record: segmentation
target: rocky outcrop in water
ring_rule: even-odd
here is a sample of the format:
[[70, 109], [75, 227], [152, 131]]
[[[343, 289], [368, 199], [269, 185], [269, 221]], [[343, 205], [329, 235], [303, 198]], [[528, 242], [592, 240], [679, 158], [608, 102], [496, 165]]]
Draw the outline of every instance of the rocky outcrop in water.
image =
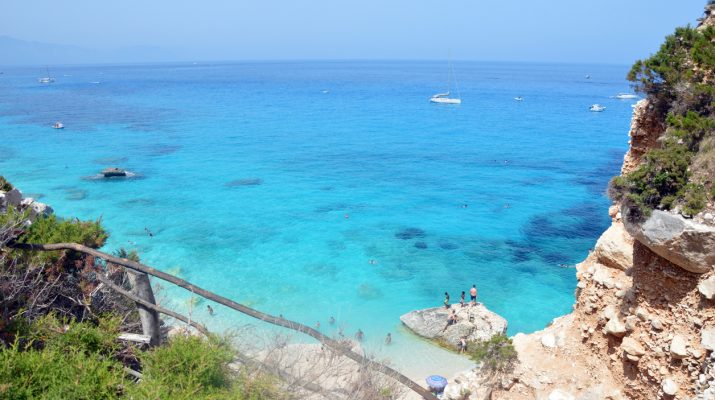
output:
[[34, 221], [39, 216], [47, 216], [53, 213], [53, 208], [44, 203], [38, 202], [33, 199], [28, 197], [23, 199], [22, 192], [16, 188], [14, 188], [8, 191], [0, 191], [0, 213], [4, 213], [9, 206], [21, 211], [28, 211], [28, 222]]
[[[413, 311], [400, 317], [401, 322], [419, 336], [449, 344], [457, 348], [461, 338], [466, 337], [468, 341], [479, 340], [488, 340], [494, 335], [506, 333], [507, 321], [502, 317], [490, 311], [482, 303], [473, 306], [468, 304], [462, 307], [458, 304], [452, 305], [450, 309], [439, 307]], [[451, 325], [447, 325], [449, 315], [452, 310], [456, 312], [457, 322]]]

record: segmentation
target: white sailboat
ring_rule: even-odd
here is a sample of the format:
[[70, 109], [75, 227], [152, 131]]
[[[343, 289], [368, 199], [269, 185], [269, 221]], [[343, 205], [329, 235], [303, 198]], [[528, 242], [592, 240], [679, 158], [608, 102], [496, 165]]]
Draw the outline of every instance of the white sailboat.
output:
[[[459, 95], [459, 91], [451, 60], [450, 58], [449, 65], [447, 84], [447, 91], [444, 93], [439, 93], [434, 95], [430, 98], [430, 102], [434, 103], [447, 104], [461, 104], [461, 96]], [[450, 97], [451, 91], [451, 82], [454, 78], [455, 87], [457, 90], [457, 97]]]
[[47, 75], [47, 76], [39, 78], [38, 77], [38, 82], [42, 84], [47, 84], [55, 82], [55, 80], [54, 78], [50, 76], [48, 67], [47, 69], [46, 67]]

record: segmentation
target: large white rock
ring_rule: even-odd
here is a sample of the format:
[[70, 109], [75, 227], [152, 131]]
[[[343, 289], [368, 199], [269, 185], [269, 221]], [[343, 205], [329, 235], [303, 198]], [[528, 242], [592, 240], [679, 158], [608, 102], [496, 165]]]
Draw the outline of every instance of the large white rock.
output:
[[559, 389], [555, 389], [549, 394], [548, 399], [549, 400], [575, 400], [575, 397], [569, 393], [563, 390]]
[[666, 378], [662, 383], [662, 389], [664, 393], [670, 396], [675, 396], [673, 395], [677, 394], [679, 388], [676, 382], [669, 378]]
[[[461, 337], [466, 336], [468, 340], [488, 340], [494, 335], [506, 333], [507, 321], [502, 317], [490, 311], [482, 304], [462, 307], [457, 304], [452, 306], [450, 310], [440, 307], [431, 308], [414, 311], [403, 315], [399, 318], [407, 327], [420, 336], [431, 339], [439, 339], [444, 340], [456, 347], [459, 343]], [[448, 317], [451, 309], [456, 311], [458, 319], [456, 324], [447, 326]]]
[[710, 276], [709, 278], [700, 282], [698, 286], [698, 289], [701, 294], [708, 299], [713, 299], [715, 296], [715, 276]]
[[701, 345], [706, 349], [711, 351], [715, 350], [715, 326], [709, 326], [703, 328], [701, 332]]
[[687, 347], [687, 343], [685, 339], [680, 335], [676, 334], [671, 341], [670, 350], [671, 355], [675, 358], [680, 359], [686, 358], [688, 356]]
[[654, 210], [649, 218], [643, 223], [630, 223], [626, 217], [625, 228], [636, 239], [658, 255], [688, 271], [696, 273], [705, 273], [715, 268], [715, 227], [698, 223], [690, 219], [686, 219], [679, 215], [660, 210]]
[[548, 333], [543, 336], [542, 335], [541, 341], [542, 345], [547, 348], [553, 348], [557, 346], [556, 341], [556, 339], [554, 335], [550, 333]]
[[606, 333], [618, 337], [623, 337], [626, 333], [626, 328], [623, 322], [621, 322], [619, 318], [613, 318], [609, 320], [605, 327]]
[[614, 222], [601, 236], [598, 240], [594, 249], [594, 253], [601, 264], [614, 268], [625, 270], [629, 268], [633, 265], [633, 240], [626, 230], [621, 222]]

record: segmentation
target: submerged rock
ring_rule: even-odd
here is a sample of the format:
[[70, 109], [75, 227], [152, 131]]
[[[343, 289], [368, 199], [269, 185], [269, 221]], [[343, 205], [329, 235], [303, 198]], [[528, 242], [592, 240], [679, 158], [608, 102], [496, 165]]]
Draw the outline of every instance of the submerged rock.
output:
[[262, 185], [262, 180], [258, 178], [245, 178], [243, 179], [239, 179], [228, 182], [224, 185], [227, 187], [252, 186]]
[[409, 227], [411, 228], [406, 228], [394, 234], [396, 238], [404, 240], [408, 240], [418, 238], [422, 238], [426, 236], [426, 232], [419, 228]]
[[[494, 335], [506, 333], [507, 321], [502, 317], [492, 312], [481, 303], [474, 306], [468, 305], [462, 307], [458, 304], [454, 305], [449, 309], [438, 307], [414, 311], [401, 316], [399, 320], [411, 330], [418, 335], [426, 338], [444, 341], [457, 348], [461, 337], [466, 336], [468, 341], [479, 340], [488, 340]], [[451, 310], [455, 310], [457, 315], [457, 323], [447, 326], [448, 317]]]
[[416, 242], [413, 246], [419, 249], [427, 249], [428, 247], [427, 243], [420, 241]]

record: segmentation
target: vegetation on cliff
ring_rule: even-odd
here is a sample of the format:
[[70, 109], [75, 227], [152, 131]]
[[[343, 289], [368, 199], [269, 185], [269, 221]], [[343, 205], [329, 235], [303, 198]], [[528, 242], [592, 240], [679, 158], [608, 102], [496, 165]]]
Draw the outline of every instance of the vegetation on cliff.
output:
[[638, 168], [628, 174], [613, 178], [609, 188], [609, 194], [613, 200], [620, 202], [628, 208], [630, 219], [639, 220], [647, 218], [653, 209], [671, 210], [679, 206], [682, 214], [691, 216], [701, 211], [715, 196], [713, 177], [715, 166], [715, 88], [715, 28], [707, 27], [700, 29], [686, 27], [677, 29], [673, 35], [668, 36], [658, 52], [647, 59], [636, 61], [627, 77], [639, 92], [646, 94], [655, 111], [666, 127], [665, 133], [659, 140], [660, 146], [647, 152]]
[[[96, 275], [101, 274], [121, 288], [130, 289], [126, 271], [122, 268], [73, 251], [36, 252], [12, 249], [5, 245], [12, 243], [52, 243], [75, 242], [94, 248], [101, 247], [109, 236], [99, 221], [81, 221], [77, 219], [63, 219], [53, 216], [36, 218], [31, 224], [27, 223], [28, 213], [18, 211], [10, 205], [0, 213], [0, 346], [0, 398], [7, 399], [234, 399], [254, 400], [283, 398], [285, 393], [279, 389], [278, 381], [268, 374], [243, 368], [228, 368], [235, 357], [235, 351], [228, 341], [217, 336], [201, 337], [176, 335], [158, 347], [150, 348], [117, 339], [121, 332], [141, 332], [136, 306], [132, 301], [99, 284]], [[138, 260], [137, 254], [120, 249], [117, 253], [120, 257]], [[12, 186], [0, 176], [0, 186]]]

